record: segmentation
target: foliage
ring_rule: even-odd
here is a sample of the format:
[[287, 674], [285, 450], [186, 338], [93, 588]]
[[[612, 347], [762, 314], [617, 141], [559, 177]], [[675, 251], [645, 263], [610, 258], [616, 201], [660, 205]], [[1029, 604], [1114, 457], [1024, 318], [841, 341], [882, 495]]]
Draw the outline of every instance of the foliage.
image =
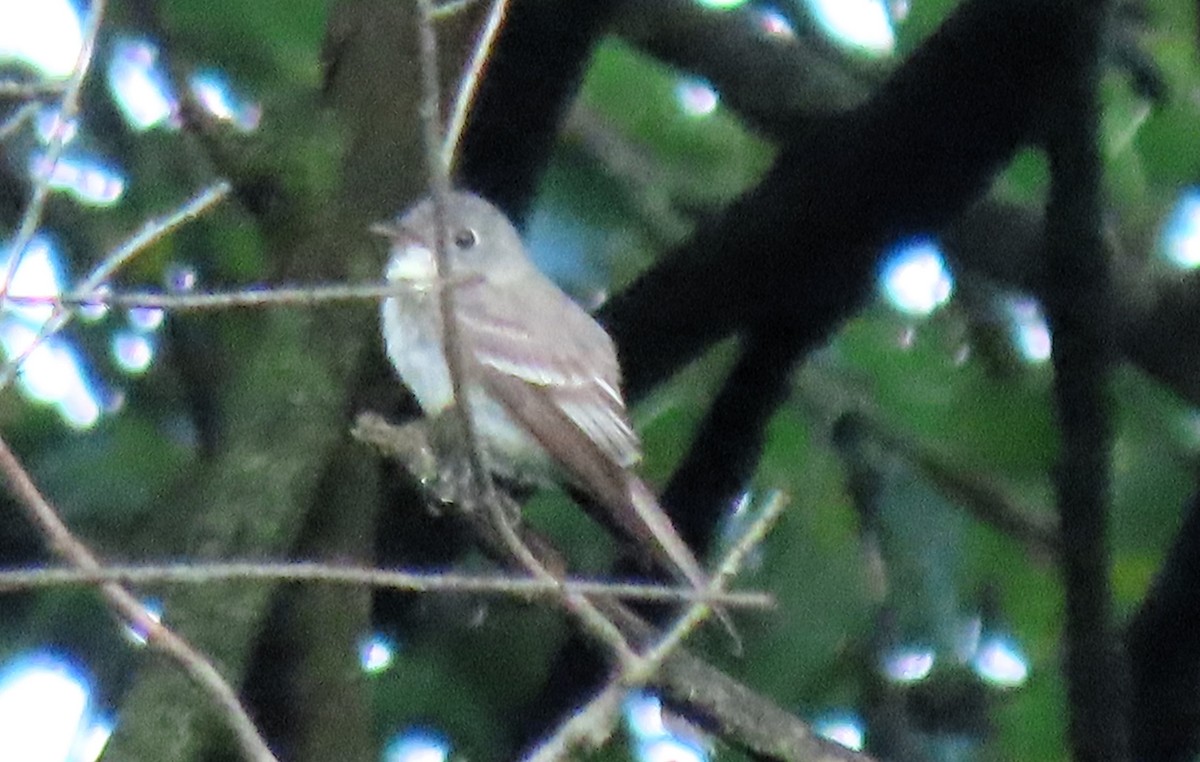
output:
[[[1060, 671], [1063, 600], [1053, 559], [984, 521], [910, 457], [879, 444], [893, 437], [933, 450], [944, 469], [993, 485], [1036, 520], [1053, 518], [1052, 470], [1059, 454], [1050, 363], [1023, 361], [991, 291], [980, 297], [965, 275], [961, 295], [927, 319], [902, 315], [877, 297], [801, 364], [789, 397], [774, 414], [748, 494], [787, 491], [794, 501], [740, 585], [774, 592], [777, 611], [744, 616], [745, 656], [734, 659], [707, 633], [696, 647], [726, 671], [786, 708], [812, 719], [831, 709], [866, 706], [883, 694], [934, 707], [924, 719], [954, 728], [921, 736], [927, 753], [967, 737], [961, 758], [1065, 759], [1067, 699]], [[101, 363], [95, 371], [127, 398], [124, 407], [87, 432], [72, 432], [11, 395], [0, 407], [5, 433], [74, 529], [112, 559], [311, 557], [487, 568], [446, 518], [375, 516], [419, 503], [390, 469], [379, 499], [374, 454], [348, 443], [349, 413], [364, 409], [405, 410], [406, 402], [383, 366], [371, 310], [356, 303], [306, 312], [172, 314], [163, 357], [140, 379], [122, 379]], [[119, 285], [157, 284], [168, 267], [186, 262], [201, 272], [202, 288], [375, 279], [383, 250], [364, 233], [366, 224], [401, 206], [425, 186], [417, 153], [406, 153], [356, 187], [343, 187], [380, 133], [416, 119], [415, 101], [371, 101], [371, 88], [413, 65], [409, 46], [344, 53], [338, 26], [351, 17], [391, 32], [412, 31], [381, 3], [222, 3], [170, 0], [144, 18], [117, 2], [103, 40], [133, 29], [159, 38], [178, 73], [199, 64], [228, 70], [266, 106], [260, 130], [243, 136], [200, 122], [178, 133], [126, 131], [98, 81], [89, 85], [84, 118], [100, 124], [95, 137], [129, 170], [130, 192], [119, 207], [99, 213], [54, 200], [47, 224], [73, 245], [73, 270], [80, 273], [125, 231], [217, 176], [234, 178], [237, 200], [157, 245]], [[539, 260], [581, 298], [620, 290], [764, 177], [779, 142], [725, 105], [700, 118], [682, 112], [675, 93], [682, 74], [629, 41], [608, 37], [598, 46], [539, 189], [528, 237], [557, 244]], [[430, 726], [445, 731], [462, 759], [509, 756], [522, 740], [521, 713], [537, 699], [569, 632], [555, 612], [503, 600], [379, 595], [373, 620], [400, 639], [395, 665], [377, 674], [340, 680], [367, 692], [372, 750], [405, 727]], [[1135, 40], [1165, 84], [1167, 97], [1154, 101], [1115, 63], [1104, 76], [1102, 138], [1111, 233], [1118, 255], [1169, 279], [1159, 244], [1162, 222], [1199, 169], [1195, 141], [1200, 81], [1195, 9], [1169, 0], [1151, 0]], [[1194, 403], [1161, 380], [1127, 364], [1114, 373], [1113, 586], [1121, 622], [1141, 603], [1180, 523], [1199, 452]], [[70, 592], [7, 593], [0, 651], [10, 655], [42, 639], [68, 651], [96, 673], [101, 705], [137, 708], [138, 664], [102, 611]], [[634, 413], [647, 448], [646, 476], [664, 487], [691, 442], [737, 353], [726, 341], [642, 398]], [[268, 682], [276, 678], [249, 649], [270, 589], [243, 594], [237, 584], [196, 601], [186, 593], [154, 590], [199, 626], [198, 640], [233, 672]], [[585, 571], [604, 573], [618, 548], [563, 495], [535, 496], [526, 512]], [[1010, 634], [1029, 665], [1029, 679], [1008, 689], [985, 683], [955, 656], [971, 624]], [[327, 456], [351, 451], [366, 504], [353, 528], [322, 545]], [[1027, 152], [1010, 161], [990, 192], [1027, 210], [1042, 208], [1048, 169]], [[889, 686], [876, 669], [890, 644], [932, 647], [936, 668], [921, 685]], [[946, 0], [921, 0], [900, 26], [896, 67], [923, 44], [957, 5]], [[891, 65], [827, 46], [797, 11], [801, 44], [817, 46], [841, 69], [868, 83]], [[8, 528], [2, 549], [7, 564], [46, 560], [31, 533]], [[867, 420], [870, 453], [859, 462], [837, 435], [847, 413]], [[882, 485], [877, 517], [864, 517], [855, 498], [859, 465]], [[287, 632], [276, 609], [262, 641], [283, 650], [318, 632]], [[112, 322], [75, 329], [80, 346], [102, 351]], [[946, 708], [961, 692], [983, 696], [981, 711], [964, 719]], [[754, 269], [763, 253], [747, 249], [737, 266]], [[362, 634], [373, 625], [365, 615], [344, 627]], [[355, 56], [388, 58], [374, 69]], [[409, 535], [387, 538], [391, 521]], [[346, 605], [367, 612], [365, 596]]]

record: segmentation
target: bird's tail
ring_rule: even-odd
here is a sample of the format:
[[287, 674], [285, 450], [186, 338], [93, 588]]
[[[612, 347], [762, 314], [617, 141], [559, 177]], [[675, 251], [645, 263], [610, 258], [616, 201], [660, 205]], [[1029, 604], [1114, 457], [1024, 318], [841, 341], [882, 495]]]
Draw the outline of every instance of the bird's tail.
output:
[[[710, 580], [693, 553], [675, 529], [655, 496], [642, 480], [631, 474], [629, 478], [629, 495], [631, 505], [642, 527], [629, 527], [639, 538], [648, 532], [651, 544], [666, 565], [682, 580], [699, 590], [709, 589]], [[715, 605], [711, 608], [732, 640], [735, 653], [742, 654], [742, 640], [727, 609]]]

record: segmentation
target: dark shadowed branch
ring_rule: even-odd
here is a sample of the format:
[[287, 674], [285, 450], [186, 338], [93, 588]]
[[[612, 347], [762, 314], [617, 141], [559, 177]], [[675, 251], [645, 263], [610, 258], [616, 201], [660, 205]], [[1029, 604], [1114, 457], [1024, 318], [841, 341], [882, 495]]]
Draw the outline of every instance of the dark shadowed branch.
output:
[[767, 424], [778, 406], [791, 393], [792, 359], [789, 354], [799, 345], [783, 330], [769, 335], [759, 335], [746, 342], [741, 355], [701, 425], [685, 460], [677, 467], [663, 496], [663, 503], [681, 534], [690, 545], [703, 551], [711, 546], [713, 532], [734, 501], [745, 489], [756, 468], [765, 443]]
[[[1193, 404], [1200, 404], [1200, 273], [1165, 273], [1154, 267], [1150, 258], [1138, 252], [1109, 252], [1113, 296], [1107, 306], [1116, 351], [1127, 361]], [[990, 199], [972, 208], [946, 231], [943, 248], [955, 267], [966, 277], [983, 277], [1003, 287], [1024, 291], [1044, 300], [1050, 288], [1046, 278], [1044, 217], [1039, 211]]]
[[[775, 164], [759, 184], [604, 307], [600, 315], [618, 343], [629, 395], [640, 396], [720, 340], [739, 333], [744, 338], [743, 357], [710, 411], [686, 463], [708, 465], [704, 483], [717, 488], [706, 494], [691, 490], [686, 502], [668, 493], [668, 504], [695, 514], [674, 517], [692, 539], [707, 534], [704, 523], [719, 515], [759, 458], [764, 427], [779, 399], [789, 367], [819, 346], [863, 305], [871, 291], [881, 247], [895, 237], [938, 230], [972, 205], [1018, 148], [1034, 140], [1054, 63], [1062, 55], [1063, 17], [1036, 1], [977, 0], [967, 3], [863, 105], [786, 137]], [[577, 695], [582, 660], [577, 654], [560, 659], [575, 674], [572, 679], [553, 680], [538, 704], [543, 708], [564, 705], [554, 686]], [[686, 466], [675, 484], [684, 485], [697, 466]], [[737, 436], [730, 440], [724, 427], [732, 421]]]
[[567, 0], [563, 2], [514, 2], [495, 44], [495, 53], [488, 66], [460, 143], [460, 160], [456, 169], [457, 184], [489, 198], [515, 221], [524, 218], [558, 135], [561, 122], [580, 83], [593, 48], [608, 24], [617, 0]]
[[1110, 563], [1107, 532], [1110, 501], [1112, 424], [1108, 377], [1114, 355], [1109, 306], [1111, 299], [1108, 261], [1101, 235], [1102, 195], [1097, 96], [1104, 3], [1063, 1], [1061, 11], [1072, 19], [1065, 58], [1058, 70], [1061, 78], [1053, 127], [1045, 135], [1052, 178], [1046, 225], [1046, 310], [1053, 337], [1054, 393], [1062, 442], [1060, 459], [1055, 474], [1062, 549], [1060, 560], [1066, 595], [1066, 678], [1070, 712], [1068, 741], [1075, 760], [1122, 760], [1129, 756], [1121, 664], [1115, 653], [1111, 616]]
[[1196, 636], [1200, 626], [1200, 494], [1193, 494], [1185, 508], [1184, 521], [1164, 565], [1158, 574], [1150, 591], [1134, 616], [1126, 632], [1126, 647], [1130, 662], [1131, 712], [1130, 721], [1131, 743], [1134, 759], [1159, 762], [1183, 762], [1194, 759], [1200, 751], [1200, 641]]
[[[1046, 98], [1042, 57], [1056, 54], [1061, 18], [1045, 12], [1040, 3], [1017, 4], [978, 0], [964, 6], [864, 105], [792, 138], [763, 182], [604, 308], [602, 315], [620, 347], [629, 393], [637, 397], [716, 341], [739, 332], [744, 338], [743, 357], [710, 410], [677, 484], [686, 484], [703, 463], [706, 483], [721, 488], [683, 502], [668, 494], [668, 505], [687, 504], [701, 522], [718, 516], [760, 457], [763, 430], [782, 394], [788, 368], [818, 346], [864, 303], [871, 291], [882, 245], [899, 236], [940, 229], [973, 203], [1014, 150], [1031, 139], [1037, 120], [1036, 106]], [[676, 521], [687, 528], [694, 518], [679, 516]], [[705, 532], [689, 528], [692, 538]]]
[[719, 10], [686, 0], [659, 0], [653, 3], [625, 0], [617, 14], [615, 31], [640, 49], [662, 61], [705, 77], [722, 95], [723, 102], [762, 133], [784, 141], [806, 122], [840, 113], [863, 102], [879, 80], [856, 72], [833, 58], [811, 37], [773, 37], [763, 32], [763, 9], [753, 4]]
[[871, 285], [881, 246], [899, 236], [937, 231], [966, 209], [987, 189], [996, 172], [1033, 136], [1040, 107], [1047, 97], [1047, 70], [1061, 53], [1062, 20], [1041, 3], [977, 0], [964, 4], [865, 105], [790, 137], [764, 180], [604, 308], [601, 315], [620, 347], [629, 392], [637, 397], [721, 338], [757, 327], [791, 326], [806, 352], [821, 342], [864, 302]]

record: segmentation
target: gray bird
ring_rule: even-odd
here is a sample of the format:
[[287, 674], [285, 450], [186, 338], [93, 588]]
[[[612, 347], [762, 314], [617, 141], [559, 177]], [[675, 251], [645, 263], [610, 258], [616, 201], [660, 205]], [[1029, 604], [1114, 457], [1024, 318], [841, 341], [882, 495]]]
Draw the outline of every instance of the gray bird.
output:
[[[629, 421], [620, 386], [620, 371], [613, 343], [603, 328], [533, 265], [518, 234], [504, 214], [480, 196], [455, 191], [446, 198], [444, 214], [450, 272], [468, 405], [488, 469], [524, 482], [549, 483], [565, 481], [587, 492], [632, 537], [649, 547], [671, 571], [696, 588], [706, 587], [709, 579], [649, 489], [633, 470], [641, 457], [640, 442]], [[371, 227], [391, 242], [386, 280], [409, 286], [381, 302], [382, 329], [389, 359], [428, 417], [434, 418], [454, 402], [445, 356], [434, 250], [436, 237], [433, 200], [425, 199], [392, 221]]]

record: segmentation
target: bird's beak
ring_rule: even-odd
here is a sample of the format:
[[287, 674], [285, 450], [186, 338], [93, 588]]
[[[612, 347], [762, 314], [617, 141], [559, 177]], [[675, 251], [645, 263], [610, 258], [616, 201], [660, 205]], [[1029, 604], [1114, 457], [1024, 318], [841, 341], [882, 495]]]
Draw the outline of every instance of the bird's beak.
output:
[[424, 281], [432, 278], [436, 272], [432, 250], [414, 231], [394, 219], [374, 223], [368, 228], [371, 233], [382, 236], [391, 243], [391, 256], [385, 274], [388, 280]]
[[392, 219], [372, 223], [368, 228], [369, 232], [389, 239], [401, 245], [405, 245], [415, 242], [416, 238], [412, 231], [405, 227], [398, 221]]
[[390, 281], [400, 280], [421, 282], [432, 279], [436, 274], [436, 267], [432, 250], [414, 231], [394, 219], [371, 224], [368, 229], [371, 233], [385, 237], [391, 245], [390, 250], [391, 255], [384, 276]]

